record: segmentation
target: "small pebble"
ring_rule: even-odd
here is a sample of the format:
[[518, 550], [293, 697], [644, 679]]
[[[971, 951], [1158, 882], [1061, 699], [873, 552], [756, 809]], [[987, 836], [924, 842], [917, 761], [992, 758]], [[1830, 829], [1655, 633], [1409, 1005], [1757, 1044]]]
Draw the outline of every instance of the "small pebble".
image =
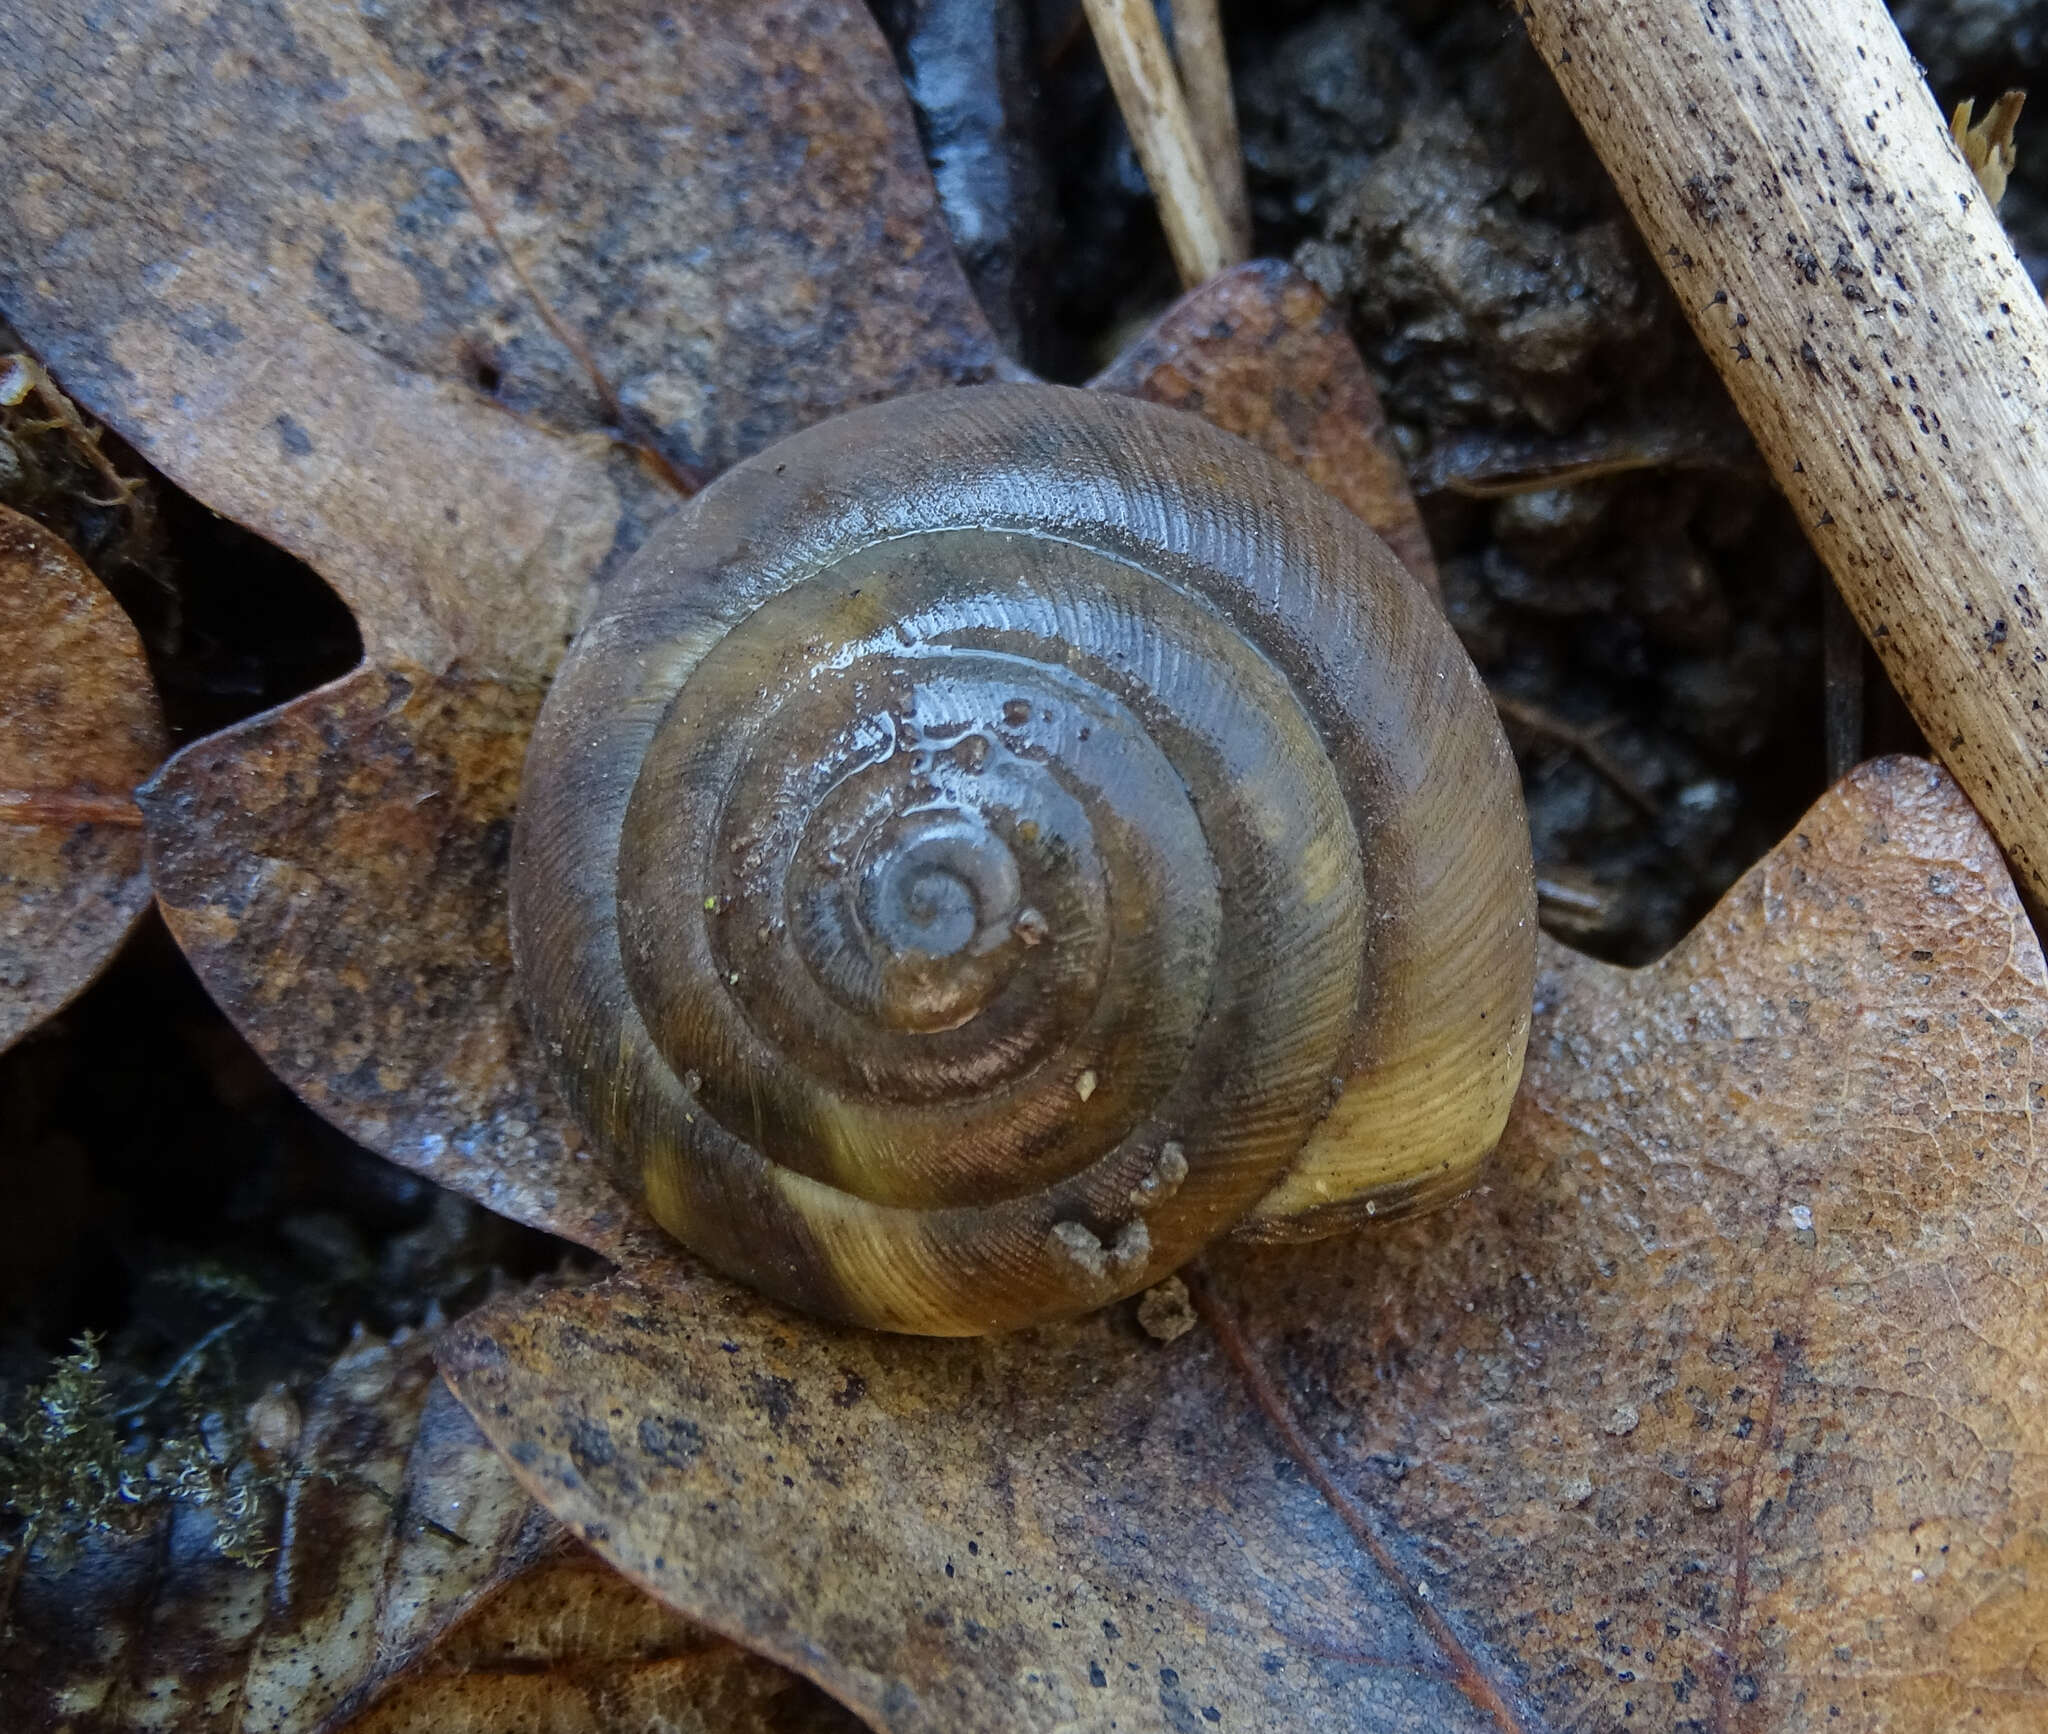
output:
[[1195, 1327], [1197, 1321], [1185, 1283], [1177, 1277], [1169, 1277], [1140, 1296], [1137, 1306], [1137, 1319], [1140, 1326], [1149, 1336], [1162, 1343], [1175, 1341]]

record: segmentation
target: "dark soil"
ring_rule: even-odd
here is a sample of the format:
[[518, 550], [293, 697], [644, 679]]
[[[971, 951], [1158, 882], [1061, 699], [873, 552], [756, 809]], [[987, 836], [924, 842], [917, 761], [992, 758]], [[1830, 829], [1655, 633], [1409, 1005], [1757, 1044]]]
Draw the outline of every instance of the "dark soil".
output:
[[[1422, 494], [1458, 630], [1505, 705], [1525, 775], [1549, 925], [1601, 956], [1642, 962], [1667, 949], [1824, 788], [1822, 648], [1825, 579], [1510, 9], [1494, 0], [1262, 0], [1227, 6], [1261, 251], [1290, 257], [1346, 304]], [[176, 1401], [231, 1412], [269, 1379], [301, 1380], [361, 1325], [390, 1332], [556, 1263], [566, 1252], [354, 1147], [284, 1091], [213, 1006], [154, 921], [87, 996], [0, 1061], [0, 1173], [12, 1235], [0, 1292], [0, 1393], [87, 1330], [106, 1333], [115, 1384], [136, 1392], [183, 1365]], [[1074, 0], [873, 0], [916, 95], [933, 168], [978, 289], [1021, 358], [1051, 378], [1083, 379], [1176, 291], [1154, 213]], [[55, 459], [0, 466], [0, 498], [39, 512], [87, 551], [140, 624], [180, 743], [346, 672], [360, 651], [348, 615], [310, 571], [157, 481], [144, 520], [120, 521], [76, 503]], [[2033, 80], [2048, 56], [2048, 1], [1900, 0], [1897, 10], [1944, 104]], [[2048, 268], [2048, 157], [2024, 152], [2005, 214], [2038, 280]], [[1915, 741], [1872, 666], [1866, 751]]]

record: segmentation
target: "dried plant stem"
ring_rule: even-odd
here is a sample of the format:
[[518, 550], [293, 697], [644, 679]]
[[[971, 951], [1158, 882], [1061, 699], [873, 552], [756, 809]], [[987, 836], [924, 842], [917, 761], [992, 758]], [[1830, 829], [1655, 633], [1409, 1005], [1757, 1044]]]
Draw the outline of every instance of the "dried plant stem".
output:
[[1856, 621], [1832, 583], [1824, 586], [1823, 647], [1824, 693], [1823, 726], [1827, 776], [1831, 784], [1846, 775], [1861, 759], [1865, 727], [1864, 642]]
[[1184, 285], [1192, 288], [1240, 259], [1198, 143], [1191, 114], [1149, 0], [1083, 0], [1118, 105], [1156, 199], [1169, 246]]
[[1218, 0], [1171, 0], [1175, 53], [1194, 131], [1237, 259], [1249, 257], [1251, 249], [1251, 216], [1244, 164]]
[[1996, 834], [2036, 909], [2048, 907], [2048, 591], [2048, 316], [1880, 0], [1720, 0], [1711, 8], [1645, 0], [1526, 0], [1526, 25], [1644, 232], [1808, 533], [1920, 726]]
[[1641, 811], [1654, 819], [1660, 810], [1656, 799], [1602, 743], [1598, 728], [1582, 728], [1556, 716], [1542, 706], [1496, 691], [1490, 693], [1497, 712], [1504, 721], [1554, 741], [1575, 752]]

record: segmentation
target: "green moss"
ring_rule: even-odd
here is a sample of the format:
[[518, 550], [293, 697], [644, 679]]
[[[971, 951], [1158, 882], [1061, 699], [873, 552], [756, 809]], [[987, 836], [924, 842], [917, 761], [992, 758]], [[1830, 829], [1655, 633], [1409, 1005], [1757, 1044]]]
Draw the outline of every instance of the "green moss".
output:
[[21, 1415], [0, 1424], [0, 1505], [20, 1523], [23, 1533], [4, 1545], [9, 1549], [39, 1543], [62, 1551], [93, 1531], [131, 1531], [144, 1521], [149, 1489], [142, 1465], [124, 1448], [95, 1338], [81, 1338], [74, 1353], [59, 1360], [51, 1377], [27, 1392]]
[[[273, 1554], [277, 1499], [286, 1475], [252, 1448], [247, 1422], [195, 1407], [190, 1378], [153, 1389], [142, 1401], [121, 1409], [104, 1375], [98, 1342], [89, 1335], [56, 1364], [51, 1376], [25, 1394], [18, 1414], [0, 1423], [0, 1506], [14, 1521], [14, 1534], [0, 1538], [0, 1556], [28, 1549], [62, 1562], [94, 1537], [132, 1533], [182, 1504], [208, 1510], [214, 1521], [213, 1547], [225, 1557], [253, 1566]], [[122, 1423], [161, 1403], [172, 1410], [171, 1425], [157, 1436]]]

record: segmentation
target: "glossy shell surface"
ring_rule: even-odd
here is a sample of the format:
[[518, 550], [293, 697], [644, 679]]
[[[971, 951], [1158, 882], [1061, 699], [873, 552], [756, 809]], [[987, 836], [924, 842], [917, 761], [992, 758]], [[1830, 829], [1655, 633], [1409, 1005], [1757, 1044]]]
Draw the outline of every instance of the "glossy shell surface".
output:
[[1536, 935], [1528, 839], [1514, 766], [1480, 682], [1435, 606], [1361, 523], [1297, 475], [1190, 416], [1060, 387], [994, 386], [899, 400], [815, 427], [736, 467], [679, 512], [604, 599], [559, 672], [531, 748], [514, 851], [513, 943], [530, 1015], [575, 1113], [672, 1232], [719, 1268], [810, 1312], [897, 1330], [963, 1335], [1075, 1313], [1149, 1285], [1226, 1229], [1284, 1235], [1455, 1193], [1499, 1135], [1526, 1044]]

